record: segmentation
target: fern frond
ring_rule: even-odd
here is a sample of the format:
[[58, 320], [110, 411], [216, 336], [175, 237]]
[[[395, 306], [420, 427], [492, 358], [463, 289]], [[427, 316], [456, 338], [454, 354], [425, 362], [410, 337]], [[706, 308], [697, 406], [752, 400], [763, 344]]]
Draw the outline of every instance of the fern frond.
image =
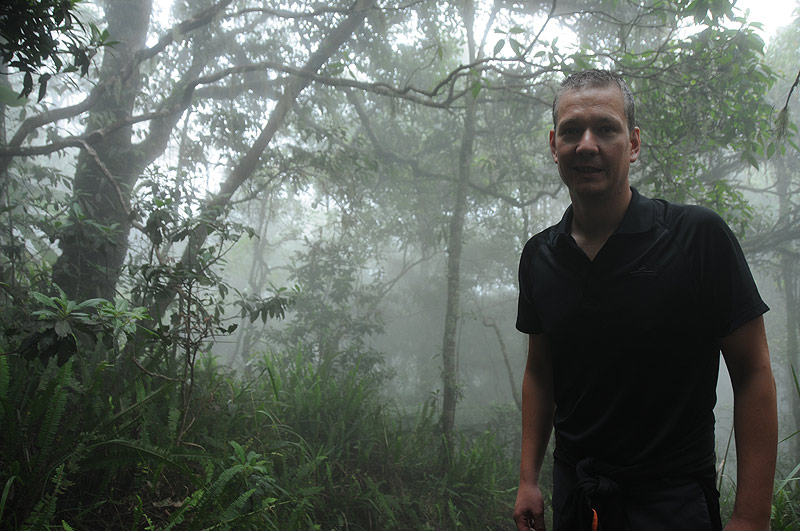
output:
[[205, 490], [201, 488], [196, 491], [184, 501], [182, 507], [175, 513], [171, 517], [167, 526], [160, 531], [169, 531], [175, 527], [183, 523], [187, 511], [196, 506], [203, 498], [205, 494]]
[[165, 384], [139, 400], [133, 404], [125, 408], [116, 414], [111, 418], [105, 422], [99, 427], [98, 432], [103, 433], [115, 426], [119, 427], [119, 423], [136, 413], [137, 415], [143, 407], [162, 395], [170, 386], [169, 384]]
[[220, 524], [231, 522], [238, 520], [242, 515], [240, 514], [243, 507], [256, 491], [256, 489], [251, 489], [244, 492], [231, 502], [223, 511], [220, 517]]
[[51, 357], [48, 361], [40, 377], [38, 384], [37, 391], [41, 392], [45, 391], [53, 380], [61, 373], [55, 357]]
[[[267, 507], [244, 514], [239, 515], [232, 519], [221, 521], [209, 527], [204, 528], [200, 531], [209, 531], [226, 528], [236, 529], [237, 527], [232, 524], [242, 523], [257, 515], [269, 512], [273, 508]], [[283, 528], [270, 519], [266, 521], [262, 520], [258, 522], [259, 526], [258, 529], [274, 531], [282, 531]]]
[[22, 531], [33, 530], [47, 529], [55, 514], [58, 497], [63, 492], [64, 474], [64, 470], [65, 466], [63, 464], [57, 467], [53, 482], [55, 486], [52, 493], [48, 493], [35, 505], [33, 510], [23, 523], [22, 527]]
[[207, 503], [212, 502], [219, 503], [219, 498], [222, 491], [233, 478], [244, 470], [244, 465], [239, 465], [237, 464], [223, 471], [207, 490], [208, 496], [206, 497]]
[[[82, 466], [86, 468], [100, 469], [112, 466], [120, 466], [126, 464], [133, 464], [149, 460], [172, 467], [184, 473], [199, 486], [199, 480], [195, 479], [195, 474], [185, 466], [175, 461], [169, 453], [160, 448], [151, 446], [140, 442], [123, 439], [112, 439], [87, 445], [86, 449], [92, 453], [83, 460]], [[101, 449], [109, 450], [109, 455], [98, 455]]]
[[67, 398], [67, 392], [66, 385], [68, 380], [72, 374], [72, 363], [74, 358], [70, 358], [64, 365], [59, 372], [58, 378], [54, 383], [53, 393], [46, 411], [44, 419], [39, 432], [38, 441], [41, 457], [46, 459], [49, 454], [58, 431], [63, 416], [66, 408]]
[[[201, 521], [206, 522], [216, 520], [216, 515], [221, 508], [221, 503], [222, 493], [224, 489], [237, 474], [241, 473], [244, 469], [244, 465], [235, 465], [223, 471], [211, 485], [206, 488], [202, 488], [195, 492], [174, 517], [170, 520], [170, 524], [163, 530], [165, 531], [181, 523], [185, 517], [185, 511], [189, 509], [189, 505], [194, 506], [195, 521]], [[193, 525], [191, 528], [196, 529]]]

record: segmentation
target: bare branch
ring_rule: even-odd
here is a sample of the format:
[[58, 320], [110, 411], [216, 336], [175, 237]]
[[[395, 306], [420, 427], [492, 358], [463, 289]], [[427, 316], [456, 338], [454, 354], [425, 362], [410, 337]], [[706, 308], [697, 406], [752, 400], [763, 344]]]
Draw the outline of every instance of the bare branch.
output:
[[253, 13], [257, 13], [280, 18], [291, 19], [313, 18], [320, 15], [332, 13], [341, 14], [346, 14], [347, 10], [342, 8], [328, 7], [321, 7], [309, 12], [297, 12], [286, 10], [267, 8], [251, 8], [243, 9], [231, 14], [232, 17]]

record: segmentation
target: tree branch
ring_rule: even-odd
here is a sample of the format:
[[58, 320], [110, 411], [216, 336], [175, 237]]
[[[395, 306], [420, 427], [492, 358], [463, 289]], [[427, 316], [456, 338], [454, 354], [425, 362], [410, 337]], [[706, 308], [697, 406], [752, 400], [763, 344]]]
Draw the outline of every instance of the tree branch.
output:
[[[286, 84], [283, 94], [273, 110], [263, 130], [250, 149], [233, 169], [225, 181], [221, 184], [219, 193], [211, 197], [202, 208], [201, 219], [215, 220], [229, 204], [235, 192], [253, 173], [256, 168], [261, 156], [279, 128], [283, 125], [285, 118], [299, 95], [311, 83], [311, 78], [346, 41], [363, 22], [366, 16], [366, 10], [372, 6], [376, 0], [357, 0], [356, 4], [345, 19], [326, 36], [301, 70], [302, 75], [293, 76]], [[210, 220], [199, 224], [191, 234], [180, 263], [192, 266], [196, 261], [196, 255], [208, 236]], [[174, 289], [162, 291], [157, 295], [152, 314], [157, 317], [163, 314], [178, 292]]]

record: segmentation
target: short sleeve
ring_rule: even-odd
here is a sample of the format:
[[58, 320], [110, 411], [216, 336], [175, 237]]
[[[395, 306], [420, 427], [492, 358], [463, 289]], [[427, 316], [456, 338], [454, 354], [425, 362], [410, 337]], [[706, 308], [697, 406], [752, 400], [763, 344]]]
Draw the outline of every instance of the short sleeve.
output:
[[519, 286], [518, 310], [516, 324], [516, 328], [521, 332], [529, 334], [541, 333], [543, 329], [541, 321], [536, 311], [533, 299], [533, 290], [532, 263], [535, 257], [535, 247], [534, 240], [530, 239], [526, 244], [523, 250], [520, 261], [518, 274]]
[[704, 307], [714, 337], [723, 337], [729, 334], [745, 323], [763, 314], [769, 309], [760, 296], [756, 285], [738, 240], [721, 217], [712, 211], [704, 208], [696, 208], [694, 212], [696, 232], [693, 245], [695, 258], [699, 273], [699, 286]]

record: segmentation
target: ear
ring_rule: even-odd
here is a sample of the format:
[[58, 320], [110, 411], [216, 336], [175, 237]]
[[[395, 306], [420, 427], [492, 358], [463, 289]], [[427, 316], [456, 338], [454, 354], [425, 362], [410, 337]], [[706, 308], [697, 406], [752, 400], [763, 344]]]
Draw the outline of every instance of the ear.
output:
[[558, 164], [558, 160], [555, 141], [555, 130], [551, 129], [549, 133], [549, 140], [550, 148], [553, 159], [556, 164]]
[[632, 163], [639, 159], [638, 158], [640, 153], [641, 146], [640, 131], [639, 127], [634, 127], [630, 134], [631, 149], [630, 156], [630, 162]]

